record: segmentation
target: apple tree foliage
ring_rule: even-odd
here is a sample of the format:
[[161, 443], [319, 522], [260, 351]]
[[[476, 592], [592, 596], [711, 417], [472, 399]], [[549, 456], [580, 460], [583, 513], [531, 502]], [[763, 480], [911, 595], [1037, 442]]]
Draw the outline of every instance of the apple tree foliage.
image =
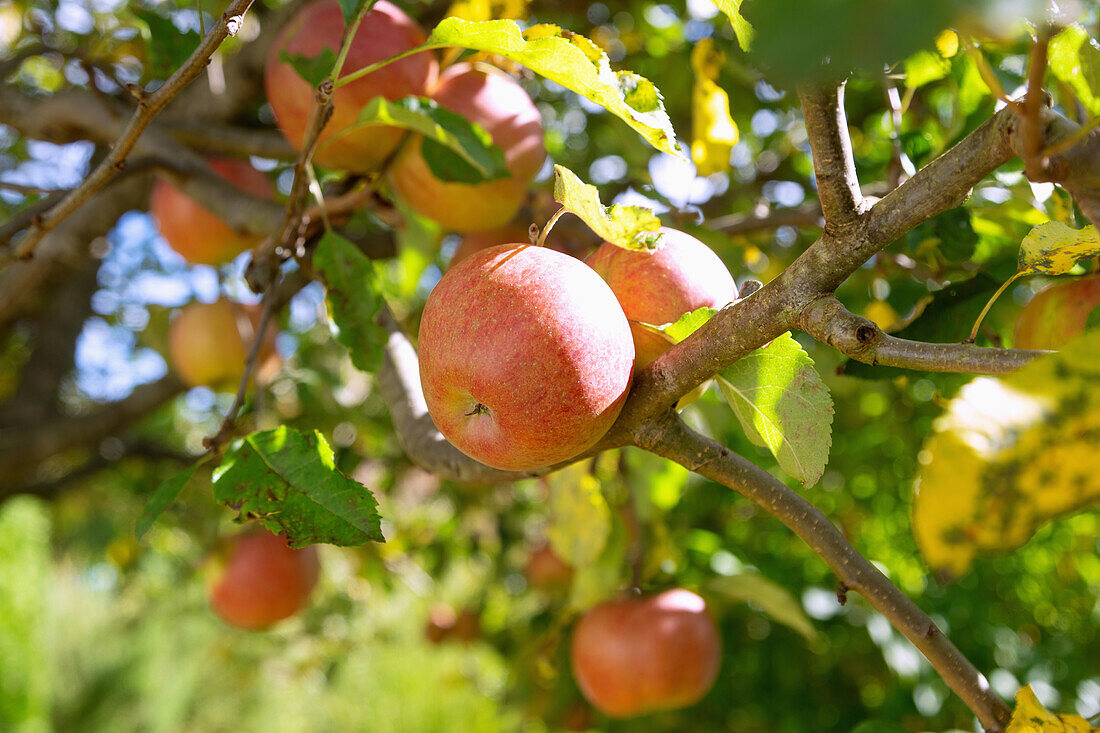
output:
[[[278, 134], [258, 80], [269, 40], [296, 3], [252, 5], [195, 80], [153, 117], [142, 117], [149, 96], [192, 58], [224, 8], [175, 3], [10, 0], [0, 6], [0, 671], [0, 730], [251, 729], [490, 730], [975, 731], [975, 713], [886, 616], [838, 581], [814, 551], [776, 523], [769, 509], [650, 451], [617, 446], [548, 474], [498, 483], [457, 481], [415, 465], [381, 378], [394, 319], [409, 333], [458, 241], [390, 196], [381, 179], [302, 165]], [[855, 344], [787, 328], [714, 373], [714, 383], [681, 419], [800, 493], [934, 622], [927, 633], [949, 635], [1007, 707], [998, 731], [1094, 731], [1100, 709], [1100, 479], [1100, 316], [1073, 342], [1018, 369], [975, 376], [939, 356], [884, 365], [857, 357], [882, 335], [948, 348], [968, 340], [992, 352], [1011, 346], [1019, 308], [1047, 282], [1096, 271], [1100, 93], [1099, 9], [1085, 0], [1057, 7], [956, 0], [770, 0], [575, 2], [462, 0], [402, 4], [430, 30], [424, 48], [497, 66], [518, 78], [542, 112], [549, 158], [519, 217], [581, 251], [604, 239], [632, 249], [653, 248], [661, 222], [707, 241], [739, 281], [781, 282], [805, 251], [840, 232], [828, 218], [838, 167], [810, 149], [822, 142], [806, 89], [847, 79], [839, 149], [852, 160], [867, 206], [886, 207], [1012, 104], [1019, 153], [844, 274], [831, 294], [860, 320]], [[163, 362], [170, 313], [192, 299], [260, 299], [250, 254], [223, 268], [190, 266], [165, 247], [145, 213], [153, 172], [184, 179], [211, 154], [248, 158], [278, 184], [278, 207], [235, 201], [273, 235], [300, 189], [315, 221], [278, 261], [289, 295], [267, 292], [285, 363], [275, 378], [247, 389], [240, 416], [233, 395], [180, 386]], [[583, 700], [568, 672], [568, 630], [581, 612], [633, 586], [648, 591], [687, 586], [706, 596], [723, 632], [723, 662], [716, 687], [697, 705], [621, 723], [598, 716]], [[197, 566], [235, 521], [256, 521], [300, 544], [325, 542], [323, 580], [312, 607], [271, 635], [232, 633], [209, 617]], [[422, 97], [364, 105], [355, 126], [393, 125], [424, 136], [427, 165], [440, 179], [471, 183], [503, 176], [503, 156], [484, 130]], [[132, 115], [148, 124], [124, 167], [30, 249], [37, 222], [114, 149]], [[477, 620], [479, 640], [431, 647], [420, 636], [432, 605], [444, 603]], [[544, 543], [575, 569], [569, 586], [552, 592], [527, 587], [524, 560]], [[704, 309], [654, 328], [675, 344], [708, 339], [728, 317]], [[312, 84], [342, 84], [377, 67], [338, 69], [331, 53], [286, 59]], [[1057, 119], [1042, 129], [1021, 96], [1038, 84]], [[341, 211], [343, 197], [365, 191], [358, 207]], [[340, 0], [349, 22], [364, 6]]]

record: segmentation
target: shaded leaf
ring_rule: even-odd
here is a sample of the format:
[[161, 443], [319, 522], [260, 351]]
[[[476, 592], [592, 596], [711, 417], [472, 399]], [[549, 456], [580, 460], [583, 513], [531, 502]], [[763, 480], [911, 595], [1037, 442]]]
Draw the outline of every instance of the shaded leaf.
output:
[[1100, 254], [1100, 235], [1094, 226], [1087, 226], [1080, 230], [1076, 230], [1059, 221], [1050, 221], [1034, 227], [1021, 244], [1018, 265], [1018, 271], [1022, 274], [1035, 274], [1058, 275], [1065, 274], [1081, 260]]
[[548, 540], [555, 553], [567, 564], [575, 568], [583, 567], [596, 561], [604, 551], [611, 528], [611, 512], [601, 492], [600, 482], [589, 472], [590, 461], [584, 461], [556, 472], [550, 480]]
[[692, 97], [692, 133], [691, 156], [701, 177], [728, 170], [732, 148], [738, 141], [738, 128], [730, 115], [728, 94], [716, 83], [725, 58], [709, 37], [696, 42], [691, 55], [691, 64], [694, 74]]
[[654, 249], [658, 246], [660, 235], [658, 231], [661, 223], [651, 210], [637, 206], [612, 205], [605, 207], [601, 204], [598, 191], [595, 186], [583, 183], [570, 169], [555, 164], [554, 199], [582, 219], [594, 232], [606, 241], [628, 249], [643, 251]]
[[337, 342], [348, 349], [353, 363], [359, 370], [374, 372], [381, 361], [381, 351], [386, 339], [385, 331], [373, 320], [383, 306], [382, 283], [373, 263], [348, 239], [331, 230], [324, 233], [316, 248], [312, 263], [326, 285], [326, 296], [331, 322]]
[[318, 56], [309, 57], [299, 54], [288, 54], [285, 50], [280, 52], [279, 57], [281, 61], [288, 64], [297, 72], [300, 77], [309, 83], [311, 87], [317, 87], [329, 76], [336, 62], [336, 52], [326, 46], [320, 52]]
[[718, 383], [747, 436], [754, 444], [766, 447], [773, 453], [783, 470], [807, 486], [815, 484], [823, 473], [829, 455], [833, 406], [829, 391], [814, 368], [812, 360], [790, 334], [786, 333], [766, 346], [751, 353], [718, 374]]
[[356, 123], [341, 132], [367, 126], [382, 125], [407, 129], [423, 136], [422, 153], [434, 176], [446, 182], [474, 183], [509, 177], [503, 151], [493, 143], [490, 134], [480, 126], [426, 98], [411, 96], [394, 101], [377, 96], [361, 109]]
[[193, 477], [196, 471], [207, 459], [203, 458], [182, 471], [174, 475], [160, 484], [147, 501], [145, 509], [136, 524], [136, 534], [139, 539], [144, 535], [164, 510], [174, 502]]
[[338, 0], [345, 20], [346, 22], [351, 20], [359, 10], [369, 0]]
[[284, 533], [293, 548], [316, 543], [328, 543], [345, 546], [360, 545], [368, 541], [384, 542], [376, 500], [366, 487], [345, 475], [335, 467], [333, 451], [320, 433], [315, 431], [305, 434], [282, 426], [272, 430], [254, 433], [234, 443], [214, 475], [214, 493], [216, 499], [236, 509], [243, 515], [255, 515], [266, 528], [275, 533]]
[[617, 518], [613, 518], [603, 550], [595, 561], [582, 566], [574, 566], [574, 573], [569, 602], [570, 607], [576, 611], [581, 612], [605, 600], [621, 588], [624, 569], [627, 565], [626, 561], [627, 539], [625, 528]]
[[913, 530], [924, 559], [935, 569], [952, 577], [965, 573], [977, 555], [1014, 549], [1028, 540], [1039, 526], [1057, 517], [1096, 503], [1100, 497], [1100, 476], [1094, 468], [1100, 446], [1100, 332], [1090, 332], [1066, 345], [1061, 351], [1036, 360], [1023, 369], [1005, 378], [980, 377], [967, 384], [950, 404], [923, 447], [913, 507]]
[[817, 640], [817, 632], [812, 622], [803, 610], [800, 602], [790, 591], [759, 573], [749, 571], [726, 577], [714, 578], [706, 583], [705, 590], [728, 601], [751, 603], [776, 621], [791, 628], [811, 642]]
[[198, 46], [201, 40], [198, 33], [192, 30], [182, 33], [170, 19], [150, 10], [132, 7], [131, 11], [144, 24], [143, 35], [147, 43], [148, 58], [153, 75], [158, 78], [167, 78], [186, 61]]
[[1094, 733], [1100, 729], [1092, 726], [1082, 717], [1078, 715], [1058, 714], [1050, 712], [1041, 704], [1030, 685], [1025, 685], [1016, 694], [1016, 707], [1005, 733]]

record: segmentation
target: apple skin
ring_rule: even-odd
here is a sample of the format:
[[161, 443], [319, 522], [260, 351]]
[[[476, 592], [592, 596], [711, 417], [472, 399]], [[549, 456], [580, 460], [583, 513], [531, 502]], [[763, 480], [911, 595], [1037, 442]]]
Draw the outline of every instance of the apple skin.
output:
[[[242, 252], [257, 245], [262, 237], [239, 233], [218, 217], [166, 181], [158, 180], [154, 185], [150, 201], [150, 212], [154, 218], [162, 235], [171, 247], [192, 264], [218, 265], [228, 262]], [[275, 188], [267, 177], [244, 161], [225, 159], [212, 159], [207, 162], [213, 171], [247, 193], [263, 198], [274, 198]]]
[[634, 349], [627, 321], [610, 288], [581, 261], [547, 248], [515, 244], [497, 246], [477, 253], [447, 272], [429, 295], [419, 329], [420, 375], [427, 407], [438, 429], [461, 451], [487, 465], [506, 470], [532, 470], [571, 458], [595, 444], [613, 424], [628, 394], [632, 377]]
[[1100, 273], [1066, 282], [1058, 282], [1039, 292], [1022, 310], [1015, 326], [1015, 347], [1023, 349], [1055, 350], [1084, 332], [1089, 313], [1100, 305]]
[[215, 568], [210, 584], [210, 600], [212, 608], [226, 622], [241, 629], [260, 630], [293, 615], [305, 606], [318, 579], [320, 566], [316, 546], [295, 549], [288, 546], [287, 539], [262, 529], [237, 536], [231, 540], [223, 566]]
[[[322, 132], [314, 161], [325, 166], [360, 172], [375, 170], [397, 146], [405, 132], [398, 128], [374, 125], [343, 132], [357, 121], [360, 110], [373, 98], [381, 96], [391, 101], [412, 95], [425, 96], [436, 79], [439, 67], [433, 52], [416, 54], [381, 68], [335, 90], [333, 115]], [[314, 90], [289, 64], [280, 60], [280, 53], [316, 57], [326, 48], [337, 54], [346, 24], [337, 0], [316, 0], [301, 9], [283, 28], [269, 51], [264, 70], [265, 91], [283, 135], [294, 145], [300, 148], [306, 133]], [[379, 0], [361, 21], [342, 69], [347, 73], [408, 50], [426, 41], [424, 30], [399, 8], [386, 0]]]
[[[252, 340], [260, 320], [260, 309], [256, 306], [247, 306], [231, 302], [223, 298], [213, 303], [194, 302], [184, 306], [169, 326], [168, 339], [169, 363], [188, 387], [202, 386], [235, 390], [243, 374]], [[278, 368], [274, 329], [269, 327], [257, 358], [257, 374], [262, 381]]]
[[717, 627], [707, 612], [704, 600], [692, 592], [682, 589], [674, 589], [652, 596], [605, 602], [589, 610], [576, 625], [571, 639], [571, 657], [574, 676], [585, 698], [595, 707], [611, 717], [624, 718], [655, 711], [685, 707], [700, 700], [715, 682], [721, 659], [721, 640]]
[[413, 210], [436, 221], [445, 229], [458, 232], [474, 232], [502, 228], [513, 218], [523, 201], [529, 184], [544, 162], [546, 155], [541, 115], [522, 87], [504, 73], [484, 66], [460, 63], [448, 68], [441, 76], [430, 96], [440, 105], [484, 127], [504, 154], [510, 177], [474, 184], [441, 181], [433, 175], [421, 152], [422, 139], [417, 137], [404, 146], [390, 167], [389, 179], [394, 189]]
[[530, 586], [545, 591], [556, 591], [568, 588], [572, 582], [573, 574], [573, 569], [558, 556], [549, 544], [544, 544], [532, 552], [525, 567], [525, 575]]
[[656, 250], [649, 252], [631, 251], [605, 242], [585, 261], [610, 285], [630, 322], [636, 350], [635, 368], [639, 371], [672, 345], [660, 335], [647, 330], [634, 322], [658, 325], [674, 322], [684, 314], [702, 307], [720, 308], [737, 298], [737, 285], [722, 260], [703, 242], [683, 232], [663, 226], [663, 245]]

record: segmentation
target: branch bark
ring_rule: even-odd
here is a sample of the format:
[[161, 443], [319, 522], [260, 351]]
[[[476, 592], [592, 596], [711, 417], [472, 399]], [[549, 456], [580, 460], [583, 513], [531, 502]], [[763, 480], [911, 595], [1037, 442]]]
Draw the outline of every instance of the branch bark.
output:
[[1005, 374], [1018, 370], [1048, 351], [1005, 349], [981, 347], [965, 343], [940, 344], [911, 341], [886, 334], [872, 322], [848, 311], [835, 297], [823, 296], [810, 304], [797, 320], [797, 325], [819, 341], [858, 361], [873, 365], [891, 366], [922, 371], [990, 375]]
[[818, 191], [825, 220], [826, 231], [839, 232], [855, 223], [863, 212], [864, 206], [855, 166], [844, 106], [844, 82], [833, 84], [799, 86], [798, 92], [812, 152]]
[[922, 653], [948, 685], [977, 716], [987, 733], [1002, 732], [1010, 719], [1010, 710], [991, 690], [985, 678], [936, 626], [931, 619], [850, 544], [840, 531], [819, 509], [760, 468], [722, 445], [691, 430], [671, 411], [639, 434], [639, 446], [676, 462], [703, 476], [735, 490], [784, 523], [823, 559], [847, 588], [858, 592]]

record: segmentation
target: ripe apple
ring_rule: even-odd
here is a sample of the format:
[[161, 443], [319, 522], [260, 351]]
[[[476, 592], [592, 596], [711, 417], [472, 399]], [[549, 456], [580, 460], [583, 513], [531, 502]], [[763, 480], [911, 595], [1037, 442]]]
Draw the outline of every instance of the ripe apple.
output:
[[401, 149], [390, 168], [390, 181], [394, 189], [412, 209], [434, 220], [446, 229], [459, 232], [485, 231], [503, 227], [513, 218], [522, 202], [529, 184], [542, 165], [546, 157], [540, 113], [521, 86], [503, 72], [481, 65], [460, 63], [448, 68], [441, 76], [431, 96], [438, 104], [484, 127], [504, 154], [509, 177], [475, 184], [440, 181], [431, 171], [422, 154], [422, 138], [413, 139]]
[[292, 549], [284, 537], [260, 529], [236, 536], [229, 543], [226, 556], [213, 560], [213, 576], [210, 583], [210, 601], [215, 612], [229, 624], [249, 630], [263, 629], [298, 612], [306, 603], [318, 579], [319, 563], [316, 546]]
[[[335, 90], [333, 115], [323, 130], [314, 160], [322, 165], [360, 172], [376, 169], [401, 141], [404, 131], [398, 128], [374, 125], [348, 129], [357, 122], [361, 108], [378, 95], [391, 101], [412, 95], [426, 95], [439, 72], [434, 52], [422, 52], [387, 65]], [[280, 129], [293, 145], [301, 146], [306, 132], [315, 91], [280, 55], [316, 57], [328, 48], [334, 56], [339, 51], [345, 27], [343, 14], [337, 0], [316, 0], [301, 9], [284, 27], [270, 49], [264, 71], [265, 90]], [[361, 21], [344, 62], [343, 74], [406, 51], [426, 41], [423, 29], [399, 8], [386, 0], [379, 0]]]
[[[156, 221], [160, 232], [171, 247], [188, 261], [195, 264], [218, 265], [228, 262], [242, 252], [253, 247], [260, 241], [260, 237], [237, 232], [225, 222], [166, 181], [159, 180], [154, 184], [150, 204], [150, 212]], [[225, 159], [212, 159], [207, 162], [212, 170], [244, 191], [257, 197], [272, 198], [276, 190], [267, 177], [244, 161]]]
[[425, 637], [433, 644], [440, 644], [453, 634], [457, 619], [457, 615], [453, 607], [446, 603], [439, 602], [433, 604], [429, 611], [428, 621], [425, 628]]
[[1038, 293], [1022, 310], [1015, 327], [1015, 344], [1016, 348], [1055, 350], [1084, 331], [1089, 314], [1100, 305], [1100, 274], [1053, 284]]
[[737, 298], [737, 286], [722, 260], [704, 243], [688, 234], [666, 227], [661, 229], [663, 243], [657, 250], [649, 252], [632, 251], [607, 243], [603, 244], [585, 261], [608, 283], [630, 321], [636, 352], [635, 369], [642, 369], [672, 345], [667, 340], [637, 324], [661, 325], [675, 321], [684, 314], [702, 307], [720, 308]]
[[572, 581], [573, 569], [558, 556], [549, 544], [545, 544], [532, 552], [525, 567], [525, 575], [530, 586], [538, 589], [550, 591], [568, 588]]
[[721, 638], [702, 597], [683, 589], [673, 589], [653, 596], [605, 602], [587, 611], [574, 629], [571, 644], [572, 665], [574, 676], [584, 697], [597, 708], [611, 717], [624, 718], [655, 711], [685, 707], [700, 700], [715, 682], [721, 659]]
[[446, 273], [432, 291], [424, 309], [419, 332], [420, 375], [427, 407], [437, 427], [457, 448], [487, 465], [507, 470], [531, 470], [569, 459], [596, 443], [611, 426], [626, 399], [632, 376], [634, 349], [625, 316], [607, 285], [581, 261], [543, 247], [513, 243], [479, 251]]
[[[221, 299], [213, 303], [194, 302], [184, 306], [169, 327], [168, 339], [169, 361], [184, 382], [190, 386], [207, 386], [215, 389], [226, 388], [235, 390], [243, 374], [249, 351], [260, 320], [260, 309], [255, 306], [247, 306]], [[278, 368], [274, 330], [269, 327], [257, 358], [257, 374], [262, 381]]]

